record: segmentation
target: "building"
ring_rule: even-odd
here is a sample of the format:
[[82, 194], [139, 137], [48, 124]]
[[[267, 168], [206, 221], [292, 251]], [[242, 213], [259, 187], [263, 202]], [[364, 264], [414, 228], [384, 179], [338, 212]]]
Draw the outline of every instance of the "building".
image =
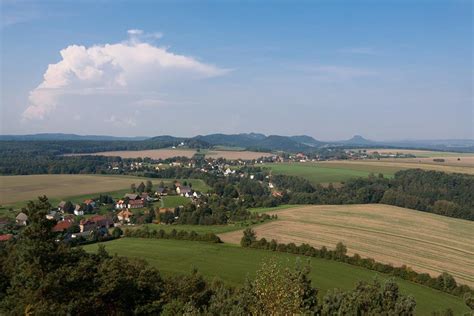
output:
[[68, 220], [64, 220], [59, 222], [52, 228], [53, 233], [54, 232], [62, 232], [67, 230], [73, 225], [73, 221]]
[[96, 215], [86, 219], [84, 219], [80, 221], [80, 231], [83, 232], [89, 231], [98, 228], [108, 228], [112, 226], [113, 226], [113, 221], [110, 219], [104, 216], [100, 215]]
[[185, 196], [187, 194], [192, 194], [192, 189], [188, 186], [181, 186], [181, 185], [176, 187], [176, 193], [182, 196]]
[[127, 209], [123, 209], [125, 210], [120, 211], [117, 215], [118, 220], [123, 223], [130, 223], [131, 219], [134, 215], [134, 214]]
[[82, 216], [84, 215], [84, 211], [81, 206], [82, 205], [76, 204], [74, 211], [74, 215], [78, 216]]
[[16, 223], [19, 225], [27, 226], [25, 225], [27, 225], [28, 217], [25, 213], [21, 212], [16, 216]]

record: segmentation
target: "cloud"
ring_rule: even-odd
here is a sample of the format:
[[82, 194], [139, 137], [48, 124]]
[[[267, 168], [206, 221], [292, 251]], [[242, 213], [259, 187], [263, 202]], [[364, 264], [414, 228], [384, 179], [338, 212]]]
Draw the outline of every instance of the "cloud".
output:
[[229, 72], [229, 70], [201, 62], [192, 57], [171, 53], [167, 48], [159, 47], [143, 41], [143, 38], [162, 36], [158, 33], [146, 34], [139, 29], [128, 30], [130, 40], [121, 43], [98, 45], [87, 47], [80, 45], [70, 45], [60, 51], [61, 59], [58, 63], [50, 64], [43, 76], [43, 80], [29, 95], [29, 105], [23, 113], [23, 119], [27, 120], [38, 119], [43, 119], [60, 106], [67, 105], [60, 101], [64, 96], [77, 95], [145, 93], [151, 91], [159, 91], [161, 85], [221, 76]]

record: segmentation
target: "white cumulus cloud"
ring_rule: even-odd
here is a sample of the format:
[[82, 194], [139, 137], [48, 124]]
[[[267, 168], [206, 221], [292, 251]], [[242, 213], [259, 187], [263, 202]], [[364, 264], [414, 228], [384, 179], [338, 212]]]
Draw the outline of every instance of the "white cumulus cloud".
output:
[[60, 51], [61, 59], [58, 63], [50, 64], [43, 76], [43, 80], [29, 95], [29, 105], [23, 113], [23, 118], [28, 120], [44, 118], [59, 106], [66, 105], [61, 102], [62, 96], [75, 95], [94, 94], [119, 93], [155, 91], [164, 83], [177, 83], [184, 80], [193, 80], [220, 76], [226, 74], [229, 70], [201, 62], [192, 57], [172, 53], [166, 48], [156, 46], [141, 40], [150, 36], [156, 38], [161, 37], [161, 33], [145, 34], [140, 30], [135, 29], [127, 31], [131, 40], [119, 43], [89, 46], [71, 45]]

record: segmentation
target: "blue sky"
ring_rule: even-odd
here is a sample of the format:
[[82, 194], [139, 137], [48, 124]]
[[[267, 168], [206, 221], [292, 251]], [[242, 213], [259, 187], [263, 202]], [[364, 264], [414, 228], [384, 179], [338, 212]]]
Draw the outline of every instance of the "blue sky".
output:
[[53, 132], [131, 136], [169, 134], [183, 136], [221, 132], [227, 133], [252, 132], [287, 135], [307, 134], [322, 140], [345, 139], [357, 133], [376, 140], [474, 138], [473, 81], [473, 1], [214, 1], [195, 3], [188, 1], [55, 1], [27, 2], [2, 0], [1, 51], [1, 134]]

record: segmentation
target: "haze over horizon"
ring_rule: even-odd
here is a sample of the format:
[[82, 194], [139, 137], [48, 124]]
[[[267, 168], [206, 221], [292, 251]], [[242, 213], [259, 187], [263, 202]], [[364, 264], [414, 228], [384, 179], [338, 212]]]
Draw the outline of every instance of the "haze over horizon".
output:
[[139, 1], [133, 6], [121, 3], [83, 1], [79, 3], [3, 1], [1, 33], [2, 50], [0, 134], [71, 133], [83, 135], [143, 136], [171, 135], [184, 137], [201, 134], [258, 132], [268, 135], [308, 135], [320, 140], [342, 140], [357, 135], [374, 140], [434, 139], [474, 139], [472, 15], [472, 1], [364, 2], [268, 3], [155, 3]]

